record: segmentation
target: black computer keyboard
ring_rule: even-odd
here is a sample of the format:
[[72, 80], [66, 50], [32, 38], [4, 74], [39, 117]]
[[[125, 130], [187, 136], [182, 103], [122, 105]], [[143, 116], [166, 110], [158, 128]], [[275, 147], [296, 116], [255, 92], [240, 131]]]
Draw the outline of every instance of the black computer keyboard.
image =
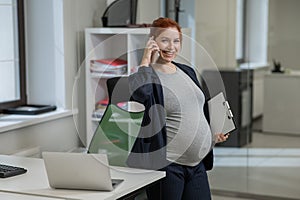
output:
[[5, 178], [17, 175], [22, 174], [27, 172], [27, 169], [20, 167], [13, 166], [9, 165], [6, 165], [0, 164], [0, 178]]

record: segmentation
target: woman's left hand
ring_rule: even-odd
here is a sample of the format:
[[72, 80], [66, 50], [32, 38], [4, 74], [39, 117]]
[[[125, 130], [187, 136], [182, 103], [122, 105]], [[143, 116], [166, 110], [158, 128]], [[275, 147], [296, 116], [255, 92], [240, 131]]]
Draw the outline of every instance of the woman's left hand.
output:
[[215, 133], [216, 139], [216, 143], [219, 143], [224, 142], [228, 139], [229, 135], [230, 134], [218, 133], [216, 135]]

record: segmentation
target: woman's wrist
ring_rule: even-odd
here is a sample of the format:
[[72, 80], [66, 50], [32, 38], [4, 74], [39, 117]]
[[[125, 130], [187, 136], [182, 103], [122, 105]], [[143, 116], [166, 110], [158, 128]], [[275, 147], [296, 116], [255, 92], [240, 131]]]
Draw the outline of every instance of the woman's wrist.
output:
[[140, 63], [139, 67], [149, 67], [149, 64], [141, 63]]
[[150, 64], [150, 62], [146, 59], [142, 59], [142, 60], [139, 66], [149, 66]]

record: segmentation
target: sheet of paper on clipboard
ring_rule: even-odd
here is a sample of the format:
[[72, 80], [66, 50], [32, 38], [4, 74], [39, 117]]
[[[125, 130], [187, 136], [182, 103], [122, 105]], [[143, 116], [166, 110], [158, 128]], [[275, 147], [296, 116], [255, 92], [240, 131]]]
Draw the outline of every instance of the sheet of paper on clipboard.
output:
[[221, 92], [212, 98], [208, 101], [208, 105], [210, 118], [210, 125], [212, 133], [216, 134], [217, 133], [222, 133], [226, 134], [232, 131], [236, 128], [234, 123], [232, 111], [231, 110], [228, 101], [226, 101], [223, 93]]

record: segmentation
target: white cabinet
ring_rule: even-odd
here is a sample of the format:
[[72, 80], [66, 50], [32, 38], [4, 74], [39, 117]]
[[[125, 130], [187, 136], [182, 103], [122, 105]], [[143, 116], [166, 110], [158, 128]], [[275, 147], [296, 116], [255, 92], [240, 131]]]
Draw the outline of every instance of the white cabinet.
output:
[[300, 99], [300, 95], [299, 91], [300, 85], [300, 71], [291, 71], [290, 73], [286, 73], [282, 74], [278, 73], [274, 73], [265, 75], [264, 84], [264, 95], [263, 118], [263, 132], [282, 133], [286, 133], [295, 134], [299, 135], [300, 131], [300, 125], [299, 121], [300, 117], [300, 109], [299, 105]]
[[[86, 146], [88, 146], [91, 140], [100, 119], [93, 117], [97, 102], [107, 99], [106, 82], [107, 79], [117, 75], [107, 74], [91, 73], [90, 66], [91, 60], [101, 59], [116, 58], [122, 59], [127, 61], [127, 71], [121, 76], [127, 76], [137, 71], [138, 66], [142, 57], [144, 48], [148, 38], [150, 28], [87, 28], [85, 31], [85, 52], [86, 56], [85, 63], [86, 102]], [[190, 29], [183, 29], [183, 45], [181, 53], [178, 57], [178, 62], [189, 62], [194, 63], [191, 61], [192, 49], [192, 40], [190, 38]]]

